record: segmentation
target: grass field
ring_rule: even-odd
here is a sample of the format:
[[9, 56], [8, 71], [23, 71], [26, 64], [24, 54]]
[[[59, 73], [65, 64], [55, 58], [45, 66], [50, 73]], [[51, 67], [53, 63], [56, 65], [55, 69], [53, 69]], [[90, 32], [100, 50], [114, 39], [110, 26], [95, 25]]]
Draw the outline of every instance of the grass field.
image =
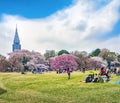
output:
[[79, 82], [84, 80], [88, 73], [82, 74], [84, 73], [78, 72], [74, 72], [71, 74], [71, 78], [69, 81], [67, 78], [67, 74], [57, 74], [54, 72], [50, 72], [52, 73], [37, 74], [27, 73], [26, 75], [22, 75], [18, 73], [0, 73], [0, 103], [120, 103], [120, 85], [115, 84], [113, 83], [117, 80], [120, 80], [120, 76], [111, 75], [111, 80], [107, 83], [89, 83]]

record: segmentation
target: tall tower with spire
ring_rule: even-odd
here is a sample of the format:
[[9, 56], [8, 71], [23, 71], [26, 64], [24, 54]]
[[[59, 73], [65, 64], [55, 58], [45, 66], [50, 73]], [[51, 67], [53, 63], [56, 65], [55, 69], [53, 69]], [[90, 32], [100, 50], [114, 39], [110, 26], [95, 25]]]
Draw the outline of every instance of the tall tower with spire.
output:
[[18, 33], [17, 26], [16, 24], [16, 29], [14, 39], [13, 43], [12, 48], [13, 51], [20, 50], [21, 50], [21, 46]]

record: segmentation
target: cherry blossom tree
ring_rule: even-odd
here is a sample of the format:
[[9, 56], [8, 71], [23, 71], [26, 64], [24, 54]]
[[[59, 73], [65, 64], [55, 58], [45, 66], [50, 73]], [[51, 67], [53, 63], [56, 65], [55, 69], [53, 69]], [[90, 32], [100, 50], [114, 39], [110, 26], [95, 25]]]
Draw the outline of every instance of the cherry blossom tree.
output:
[[104, 49], [103, 48], [98, 56], [101, 57], [108, 62], [108, 66], [112, 65], [111, 64], [111, 62], [116, 61], [117, 61], [118, 58], [116, 53], [115, 52], [111, 52], [111, 51], [105, 48]]
[[75, 60], [76, 57], [74, 55], [70, 54], [62, 54], [64, 55], [57, 56], [53, 58], [50, 59], [50, 64], [51, 68], [55, 70], [58, 69], [63, 69], [61, 70], [66, 69], [69, 67], [69, 68], [73, 68], [76, 69], [77, 68], [77, 64]]
[[43, 71], [48, 71], [49, 70], [49, 66], [45, 64], [47, 63], [42, 61], [42, 62], [37, 61], [34, 57], [34, 59], [32, 59], [28, 62], [27, 63], [26, 65], [30, 68], [28, 69], [31, 70], [35, 68], [35, 69], [39, 69]]
[[7, 71], [9, 67], [9, 63], [6, 57], [1, 55], [0, 56], [0, 71], [2, 72]]
[[28, 62], [31, 58], [32, 59], [31, 53], [27, 50], [17, 50], [19, 51], [12, 52], [8, 54], [9, 56], [8, 61], [10, 62], [10, 66], [13, 71], [18, 70], [19, 71], [23, 69], [25, 64], [26, 62], [27, 64], [27, 60]]
[[106, 67], [107, 65], [107, 61], [106, 60], [102, 60], [104, 59], [100, 57], [91, 57], [90, 59], [91, 67], [95, 69], [96, 71], [96, 69], [100, 69], [102, 67]]
[[39, 52], [24, 50], [20, 50], [10, 53], [9, 54], [9, 58], [8, 59], [11, 65], [11, 68], [14, 70], [12, 71], [17, 70], [19, 71], [25, 69], [25, 67], [29, 67], [30, 66], [31, 68], [31, 65], [36, 68], [38, 67], [35, 65], [41, 64], [41, 65], [45, 64], [45, 60], [44, 56], [42, 56]]
[[87, 52], [83, 51], [76, 51], [72, 53], [77, 57], [76, 60], [76, 61], [78, 65], [78, 70], [79, 68], [82, 72], [84, 69], [86, 70], [90, 68], [90, 59]]

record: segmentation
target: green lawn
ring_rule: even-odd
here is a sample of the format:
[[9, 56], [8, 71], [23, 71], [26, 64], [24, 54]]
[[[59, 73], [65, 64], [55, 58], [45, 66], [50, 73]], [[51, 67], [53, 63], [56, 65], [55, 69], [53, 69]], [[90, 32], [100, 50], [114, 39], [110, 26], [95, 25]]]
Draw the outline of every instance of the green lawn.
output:
[[26, 75], [22, 75], [18, 73], [0, 73], [0, 103], [120, 103], [120, 85], [115, 84], [113, 83], [117, 80], [120, 80], [120, 76], [111, 75], [111, 79], [110, 82], [106, 83], [89, 83], [79, 82], [84, 80], [88, 73], [88, 72], [84, 74], [80, 72], [74, 72], [71, 74], [71, 78], [69, 81], [67, 78], [67, 74], [57, 74], [54, 72], [50, 72], [52, 73], [37, 74], [27, 73]]

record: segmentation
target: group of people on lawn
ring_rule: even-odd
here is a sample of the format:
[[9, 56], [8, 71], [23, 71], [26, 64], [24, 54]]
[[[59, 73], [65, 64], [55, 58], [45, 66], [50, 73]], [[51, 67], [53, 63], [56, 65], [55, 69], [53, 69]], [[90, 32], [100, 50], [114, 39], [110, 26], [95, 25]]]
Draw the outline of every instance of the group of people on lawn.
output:
[[94, 72], [90, 72], [90, 73], [85, 79], [85, 81], [86, 83], [91, 82], [108, 82], [110, 79], [110, 74], [113, 73], [117, 75], [118, 77], [120, 74], [120, 68], [117, 68], [107, 69], [104, 67], [103, 66], [100, 70], [100, 73], [97, 74], [96, 72], [94, 75]]
[[[116, 68], [112, 69], [114, 68], [110, 69], [106, 69], [105, 67], [102, 67], [100, 70], [100, 72], [98, 74], [93, 72], [92, 70], [86, 78], [85, 77], [85, 81], [86, 83], [91, 82], [102, 82], [100, 83], [104, 82], [108, 82], [110, 79], [110, 74], [113, 73], [119, 76], [120, 74], [120, 68]], [[67, 68], [66, 71], [68, 75], [68, 79], [69, 81], [70, 77], [71, 72], [69, 68]]]
[[86, 83], [91, 82], [106, 82], [110, 80], [110, 76], [109, 71], [107, 71], [103, 68], [101, 68], [100, 73], [97, 74], [96, 72], [94, 75], [94, 72], [90, 72], [90, 74], [86, 77], [85, 81]]
[[[102, 67], [99, 74], [96, 73], [94, 74], [95, 73], [91, 71], [89, 75], [86, 77], [85, 81], [86, 83], [91, 82], [105, 82], [109, 81], [110, 77], [110, 71], [109, 70], [105, 70], [104, 67]], [[69, 68], [67, 68], [66, 71], [68, 75], [68, 79], [69, 81], [70, 77], [71, 72]]]

